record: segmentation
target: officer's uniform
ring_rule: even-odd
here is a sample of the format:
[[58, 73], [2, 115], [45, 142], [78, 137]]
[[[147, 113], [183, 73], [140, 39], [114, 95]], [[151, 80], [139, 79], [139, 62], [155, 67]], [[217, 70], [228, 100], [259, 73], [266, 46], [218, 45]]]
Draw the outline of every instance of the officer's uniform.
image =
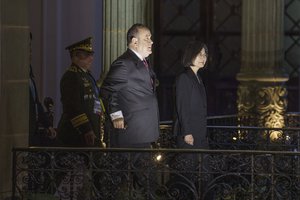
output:
[[[99, 96], [99, 89], [93, 76], [87, 71], [72, 63], [63, 76], [60, 83], [61, 99], [63, 107], [63, 113], [58, 126], [58, 137], [65, 146], [87, 146], [84, 139], [84, 134], [92, 130], [94, 131], [96, 137], [95, 142], [95, 146], [100, 146], [100, 122], [101, 108]], [[89, 53], [93, 53], [91, 41], [91, 37], [67, 47], [66, 49], [70, 51], [85, 51]]]

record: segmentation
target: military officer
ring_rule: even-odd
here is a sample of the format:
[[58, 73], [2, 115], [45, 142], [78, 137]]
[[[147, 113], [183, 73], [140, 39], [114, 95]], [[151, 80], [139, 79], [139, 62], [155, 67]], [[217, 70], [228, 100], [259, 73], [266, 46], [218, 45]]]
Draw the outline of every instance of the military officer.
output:
[[81, 147], [88, 146], [100, 146], [100, 116], [102, 111], [99, 96], [99, 89], [94, 78], [89, 71], [91, 67], [93, 60], [92, 38], [90, 37], [86, 39], [71, 45], [65, 48], [69, 51], [72, 63], [71, 64], [64, 74], [60, 82], [61, 101], [63, 106], [63, 112], [58, 127], [58, 137], [65, 146]]

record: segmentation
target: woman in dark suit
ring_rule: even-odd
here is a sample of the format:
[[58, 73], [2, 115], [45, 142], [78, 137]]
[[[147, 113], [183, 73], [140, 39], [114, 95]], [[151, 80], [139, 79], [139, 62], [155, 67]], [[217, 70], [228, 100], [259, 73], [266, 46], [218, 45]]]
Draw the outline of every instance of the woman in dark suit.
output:
[[[206, 91], [198, 71], [205, 66], [207, 60], [208, 50], [205, 44], [198, 41], [188, 43], [183, 55], [182, 63], [185, 69], [176, 79], [176, 112], [175, 112], [173, 128], [174, 133], [177, 137], [177, 148], [192, 149], [207, 148], [208, 144], [206, 134], [206, 118], [207, 112]], [[182, 172], [172, 177], [170, 183], [170, 188], [174, 187], [175, 189], [180, 191], [178, 194], [178, 199], [199, 199], [199, 195], [201, 195], [201, 199], [209, 199], [211, 198], [204, 197], [203, 188], [198, 192], [199, 185], [198, 187], [199, 180], [198, 176], [199, 162], [198, 163], [199, 156], [194, 153], [180, 153], [174, 160], [172, 164], [174, 168]], [[207, 184], [202, 181], [201, 186], [206, 186]], [[202, 159], [202, 166], [206, 167]]]
[[206, 135], [206, 120], [207, 110], [206, 93], [204, 85], [201, 78], [199, 74], [199, 70], [205, 66], [207, 60], [208, 50], [205, 44], [199, 41], [195, 41], [188, 44], [185, 50], [182, 61], [185, 71], [178, 76], [176, 82], [176, 110], [174, 128], [175, 134], [177, 135], [178, 147], [181, 148], [207, 148], [208, 145]]

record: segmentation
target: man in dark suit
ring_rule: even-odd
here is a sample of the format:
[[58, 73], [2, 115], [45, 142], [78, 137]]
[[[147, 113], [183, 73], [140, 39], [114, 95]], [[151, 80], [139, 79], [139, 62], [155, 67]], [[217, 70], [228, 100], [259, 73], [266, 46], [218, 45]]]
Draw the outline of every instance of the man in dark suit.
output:
[[[152, 142], [156, 141], [159, 135], [159, 116], [155, 85], [156, 79], [155, 74], [147, 59], [152, 52], [152, 46], [151, 33], [148, 27], [141, 24], [135, 24], [127, 31], [127, 43], [128, 49], [112, 63], [109, 71], [103, 82], [101, 89], [101, 96], [106, 108], [107, 118], [109, 121], [105, 124], [110, 126], [109, 140], [110, 147], [125, 148], [150, 148]], [[143, 172], [144, 166], [150, 166], [154, 163], [150, 154], [136, 152], [138, 153], [131, 153], [131, 161], [133, 169], [140, 172], [133, 173], [133, 181], [134, 189], [138, 191], [142, 189], [141, 196], [150, 195], [149, 188], [153, 189], [154, 182], [153, 177], [149, 172]], [[121, 173], [111, 174], [117, 179], [121, 178], [125, 182], [124, 187], [128, 181], [128, 176]], [[118, 168], [126, 168], [127, 162], [120, 162]], [[114, 191], [118, 195], [118, 188], [122, 188], [122, 186], [115, 186]], [[123, 154], [119, 156], [128, 156]], [[144, 197], [139, 198], [144, 199]]]
[[99, 96], [99, 89], [94, 79], [89, 70], [92, 64], [94, 51], [92, 49], [91, 37], [71, 45], [65, 48], [70, 52], [72, 63], [63, 76], [60, 83], [61, 99], [63, 106], [63, 112], [58, 127], [58, 136], [64, 146], [100, 146], [100, 115], [102, 111]]
[[111, 147], [124, 147], [145, 148], [149, 148], [152, 142], [156, 141], [159, 135], [159, 115], [155, 87], [156, 78], [153, 70], [150, 66], [147, 58], [152, 52], [152, 46], [151, 33], [148, 27], [141, 24], [135, 24], [127, 31], [127, 51], [113, 62], [101, 88], [101, 95], [105, 103], [107, 112], [111, 121], [110, 144]]

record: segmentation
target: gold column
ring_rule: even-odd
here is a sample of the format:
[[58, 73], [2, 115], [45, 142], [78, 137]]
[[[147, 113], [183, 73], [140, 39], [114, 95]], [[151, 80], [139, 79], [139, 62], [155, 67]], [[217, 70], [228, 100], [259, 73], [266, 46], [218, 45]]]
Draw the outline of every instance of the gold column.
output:
[[[240, 82], [238, 90], [238, 113], [239, 117], [248, 120], [248, 125], [253, 125], [265, 127], [276, 127], [280, 128], [284, 127], [284, 116], [287, 106], [287, 90], [284, 83], [289, 79], [282, 71], [284, 55], [283, 42], [283, 38], [284, 0], [242, 0], [242, 64], [240, 72], [236, 77]], [[244, 119], [242, 123], [246, 123]]]
[[11, 195], [12, 183], [12, 156], [11, 151], [13, 147], [22, 147], [27, 146], [28, 139], [29, 99], [29, 87], [28, 83], [29, 71], [29, 37], [28, 14], [28, 0], [0, 0], [0, 51], [1, 55], [0, 60], [0, 125], [0, 139], [1, 143], [0, 150], [0, 199], [5, 199]]

